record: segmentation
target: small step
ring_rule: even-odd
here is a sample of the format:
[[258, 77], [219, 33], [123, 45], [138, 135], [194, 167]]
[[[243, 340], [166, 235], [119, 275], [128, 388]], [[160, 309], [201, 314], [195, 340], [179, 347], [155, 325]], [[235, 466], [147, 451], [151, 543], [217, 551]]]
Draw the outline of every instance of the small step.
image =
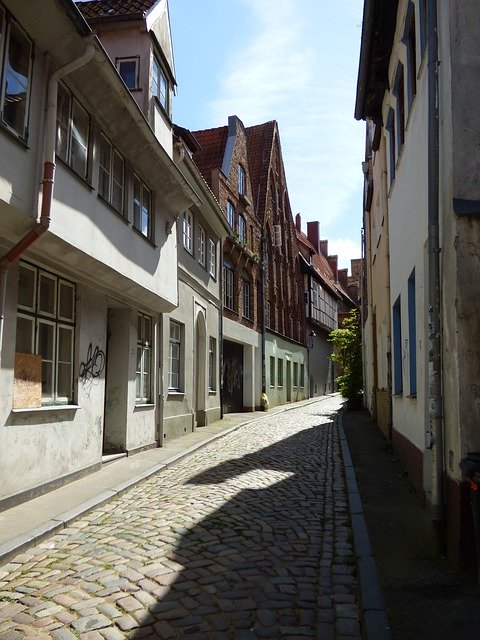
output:
[[119, 453], [114, 453], [102, 455], [102, 465], [106, 465], [110, 463], [114, 462], [127, 456], [126, 452], [121, 452]]

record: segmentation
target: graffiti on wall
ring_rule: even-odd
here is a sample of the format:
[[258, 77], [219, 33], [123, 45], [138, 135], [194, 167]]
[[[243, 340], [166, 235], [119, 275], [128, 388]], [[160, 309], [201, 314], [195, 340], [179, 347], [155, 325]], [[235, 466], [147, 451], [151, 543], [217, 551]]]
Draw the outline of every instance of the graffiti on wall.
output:
[[95, 379], [100, 377], [104, 370], [106, 361], [105, 354], [98, 346], [93, 349], [92, 343], [90, 343], [87, 352], [85, 361], [82, 361], [80, 365], [79, 376], [84, 383], [92, 383]]
[[229, 360], [225, 360], [223, 372], [223, 387], [229, 394], [233, 394], [241, 389], [241, 385], [242, 365], [236, 356]]

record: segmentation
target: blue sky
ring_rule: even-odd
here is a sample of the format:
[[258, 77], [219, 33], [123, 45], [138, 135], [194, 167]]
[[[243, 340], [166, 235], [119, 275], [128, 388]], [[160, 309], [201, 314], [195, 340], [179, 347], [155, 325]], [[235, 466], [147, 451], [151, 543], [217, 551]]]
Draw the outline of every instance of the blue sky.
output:
[[228, 115], [237, 115], [247, 127], [271, 120], [278, 121], [290, 200], [293, 213], [301, 212], [303, 231], [308, 220], [319, 220], [322, 239], [329, 239], [329, 254], [338, 254], [340, 267], [350, 267], [350, 259], [361, 256], [362, 201], [363, 181], [361, 163], [364, 158], [365, 126], [353, 118], [362, 22], [363, 0], [217, 0], [169, 0], [178, 92], [172, 109], [175, 123], [193, 130], [227, 125]]

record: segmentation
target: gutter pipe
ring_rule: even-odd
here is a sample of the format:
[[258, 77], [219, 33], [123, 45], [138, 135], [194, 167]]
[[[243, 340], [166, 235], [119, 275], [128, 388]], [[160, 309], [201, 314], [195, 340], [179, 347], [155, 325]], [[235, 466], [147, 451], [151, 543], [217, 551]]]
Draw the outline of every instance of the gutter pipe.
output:
[[438, 79], [438, 29], [437, 0], [427, 0], [427, 17], [428, 31], [427, 35], [428, 59], [428, 292], [429, 314], [429, 394], [428, 409], [429, 427], [427, 433], [427, 445], [431, 452], [432, 459], [430, 508], [432, 520], [436, 530], [440, 550], [444, 545], [444, 452], [441, 339], [440, 332], [440, 316], [441, 297], [439, 223], [439, 102]]
[[31, 230], [8, 251], [0, 260], [0, 367], [2, 358], [3, 344], [3, 336], [6, 300], [6, 287], [9, 268], [35, 241], [49, 229], [51, 218], [51, 211], [55, 174], [56, 120], [58, 85], [60, 79], [88, 63], [94, 55], [94, 41], [91, 37], [86, 50], [80, 57], [73, 60], [54, 72], [49, 79], [47, 93], [47, 103], [45, 119], [45, 140], [44, 163], [42, 186], [42, 197], [40, 214]]

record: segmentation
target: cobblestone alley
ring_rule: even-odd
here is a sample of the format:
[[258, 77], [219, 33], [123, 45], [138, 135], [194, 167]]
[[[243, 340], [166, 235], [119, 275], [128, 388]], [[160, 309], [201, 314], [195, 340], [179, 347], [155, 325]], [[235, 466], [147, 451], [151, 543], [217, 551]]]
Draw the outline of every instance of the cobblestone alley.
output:
[[360, 639], [354, 563], [340, 443], [334, 419], [342, 399], [333, 397], [257, 420], [220, 439], [84, 517], [0, 568], [0, 640], [20, 640], [24, 638], [67, 640], [115, 640], [123, 638], [191, 638], [197, 640], [253, 640], [257, 638], [315, 638], [321, 640]]

